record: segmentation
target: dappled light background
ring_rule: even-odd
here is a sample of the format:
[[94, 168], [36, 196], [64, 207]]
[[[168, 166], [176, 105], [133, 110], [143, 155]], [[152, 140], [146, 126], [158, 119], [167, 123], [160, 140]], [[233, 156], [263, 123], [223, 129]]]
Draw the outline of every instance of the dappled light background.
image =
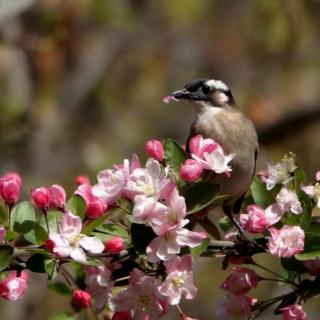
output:
[[[259, 133], [261, 148], [260, 170], [264, 167], [266, 159], [279, 160], [282, 155], [290, 150], [296, 153], [298, 161], [311, 178], [320, 165], [320, 2], [316, 0], [303, 1], [295, 0], [242, 1], [220, 0], [165, 0], [159, 1], [133, 0], [0, 0], [0, 151], [0, 173], [16, 170], [23, 175], [25, 198], [30, 186], [57, 183], [65, 185], [70, 194], [75, 189], [74, 178], [80, 174], [89, 174], [94, 184], [97, 171], [110, 167], [135, 152], [145, 158], [143, 147], [145, 141], [152, 138], [164, 139], [171, 137], [184, 144], [193, 116], [190, 106], [182, 104], [164, 105], [162, 97], [181, 87], [191, 79], [202, 77], [221, 79], [231, 87], [240, 108], [253, 120]], [[17, 303], [0, 301], [1, 319], [9, 320], [32, 319], [49, 319], [51, 314], [68, 308], [68, 300], [47, 289], [44, 276], [34, 275], [31, 281], [32, 285], [25, 298]], [[213, 319], [216, 300], [224, 294], [218, 287], [228, 273], [221, 270], [221, 262], [204, 259], [197, 263], [196, 282], [201, 290], [197, 299], [185, 305], [186, 312], [197, 319]], [[264, 286], [259, 297], [265, 297], [272, 292], [281, 292], [282, 288], [277, 286]], [[312, 319], [317, 319], [316, 313], [311, 314], [316, 301], [306, 305]], [[260, 262], [272, 266], [274, 270], [278, 267], [261, 255]], [[163, 319], [177, 319], [178, 313], [174, 310]], [[273, 315], [267, 314], [260, 319], [270, 319]]]

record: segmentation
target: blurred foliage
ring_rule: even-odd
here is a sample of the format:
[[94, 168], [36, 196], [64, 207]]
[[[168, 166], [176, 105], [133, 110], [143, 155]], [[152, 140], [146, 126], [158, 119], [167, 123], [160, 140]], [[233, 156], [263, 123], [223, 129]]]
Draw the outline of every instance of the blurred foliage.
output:
[[[94, 178], [97, 171], [110, 166], [135, 152], [142, 154], [144, 141], [153, 138], [173, 138], [182, 143], [186, 140], [193, 115], [188, 106], [164, 105], [161, 98], [196, 77], [209, 77], [222, 79], [229, 84], [240, 106], [254, 122], [258, 129], [271, 127], [278, 121], [294, 112], [301, 114], [301, 123], [286, 127], [262, 149], [262, 164], [267, 154], [275, 158], [289, 150], [296, 152], [298, 161], [311, 177], [319, 167], [320, 142], [319, 133], [320, 33], [320, 3], [316, 0], [245, 0], [241, 1], [223, 0], [168, 0], [158, 1], [136, 0], [13, 0], [0, 2], [0, 112], [0, 171], [17, 170], [24, 176], [26, 185], [60, 182], [69, 185], [69, 192], [74, 188], [74, 177], [82, 172]], [[203, 319], [212, 318], [214, 296], [222, 293], [213, 292], [214, 283], [202, 297], [205, 302]], [[49, 311], [37, 311], [29, 300], [24, 307], [34, 311], [32, 319], [48, 318]], [[12, 310], [13, 306], [5, 319], [19, 319], [19, 310]], [[310, 122], [302, 121], [309, 109], [316, 113]], [[48, 310], [60, 311], [54, 305], [43, 295], [44, 304], [49, 305]], [[217, 269], [211, 265], [198, 268]]]

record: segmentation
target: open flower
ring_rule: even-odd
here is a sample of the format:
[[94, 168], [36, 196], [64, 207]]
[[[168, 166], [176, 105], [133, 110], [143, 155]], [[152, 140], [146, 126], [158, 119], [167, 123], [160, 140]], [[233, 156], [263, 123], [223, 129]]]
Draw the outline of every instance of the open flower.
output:
[[87, 286], [86, 290], [91, 296], [93, 300], [93, 306], [95, 313], [99, 313], [103, 311], [111, 296], [110, 292], [114, 284], [114, 283], [111, 279], [111, 273], [109, 269], [105, 266], [91, 267], [93, 266], [85, 266], [84, 269], [86, 277], [85, 278], [85, 283]]
[[256, 205], [251, 205], [246, 208], [248, 209], [247, 210], [248, 214], [241, 214], [240, 217], [240, 223], [243, 228], [247, 231], [253, 233], [260, 233], [264, 231], [265, 231], [268, 226], [267, 217], [266, 219], [265, 211], [260, 207]]
[[128, 312], [133, 319], [142, 319], [155, 320], [167, 312], [168, 308], [168, 305], [165, 299], [159, 298], [157, 294], [156, 279], [153, 277], [149, 276], [137, 269], [135, 269], [131, 272], [129, 281], [130, 285], [124, 290], [119, 293], [115, 297], [110, 300], [110, 307], [112, 311], [119, 312]]
[[298, 253], [302, 252], [304, 248], [304, 243], [305, 235], [303, 230], [299, 226], [295, 226], [291, 227], [292, 226], [285, 225], [279, 230], [275, 228], [271, 228], [269, 229], [271, 236], [268, 243], [268, 248], [271, 254], [276, 256], [280, 258], [283, 257], [288, 258], [293, 256]]
[[301, 189], [309, 196], [316, 201], [318, 209], [319, 207], [320, 209], [320, 183], [316, 183], [313, 187], [313, 185], [303, 186], [301, 186]]
[[207, 170], [211, 170], [219, 174], [224, 173], [228, 174], [233, 169], [229, 166], [229, 162], [236, 156], [234, 154], [225, 155], [225, 154], [221, 146], [213, 141], [212, 139], [204, 139], [199, 135], [194, 137], [190, 141], [190, 150], [192, 158], [200, 164], [203, 169]]
[[16, 271], [11, 271], [7, 277], [3, 279], [0, 283], [0, 296], [5, 299], [8, 300], [15, 301], [22, 298], [24, 296], [27, 289], [28, 274], [26, 271], [22, 271], [20, 276], [18, 276]]
[[282, 211], [282, 212], [286, 212], [290, 211], [294, 213], [295, 214], [301, 214], [303, 210], [300, 202], [295, 192], [287, 189], [286, 187], [283, 187], [279, 193], [276, 198], [277, 202], [277, 203]]
[[70, 256], [73, 259], [81, 263], [85, 263], [87, 262], [85, 251], [92, 253], [101, 253], [104, 249], [104, 245], [101, 240], [95, 237], [89, 237], [84, 235], [80, 233], [82, 228], [82, 222], [80, 217], [76, 216], [69, 212], [65, 212], [60, 220], [59, 225], [59, 229], [60, 233], [52, 232], [49, 233], [49, 240], [51, 244], [52, 251], [60, 257], [65, 258]]
[[167, 276], [165, 280], [158, 288], [161, 295], [166, 297], [170, 305], [175, 305], [179, 304], [183, 295], [187, 299], [194, 299], [198, 291], [193, 282], [193, 259], [191, 255], [185, 255], [181, 257], [175, 256], [170, 260], [165, 262], [164, 264], [166, 268]]

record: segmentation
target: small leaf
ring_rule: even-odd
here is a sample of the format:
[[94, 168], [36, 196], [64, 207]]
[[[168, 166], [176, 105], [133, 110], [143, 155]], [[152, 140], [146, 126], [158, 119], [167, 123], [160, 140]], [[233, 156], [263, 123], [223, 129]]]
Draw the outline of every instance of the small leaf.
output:
[[66, 209], [67, 209], [73, 213], [73, 214], [78, 216], [83, 220], [85, 216], [86, 210], [86, 204], [83, 198], [78, 195], [73, 195], [68, 201], [66, 204]]
[[198, 212], [203, 209], [214, 203], [219, 202], [225, 196], [221, 195], [217, 196], [220, 189], [220, 185], [209, 182], [200, 181], [190, 185], [186, 185], [182, 192], [186, 200], [188, 214], [192, 214]]
[[320, 250], [317, 250], [313, 251], [305, 252], [298, 254], [296, 254], [295, 257], [297, 260], [302, 261], [311, 260], [320, 258]]
[[86, 235], [88, 235], [93, 231], [99, 226], [104, 223], [104, 221], [108, 218], [109, 214], [110, 213], [106, 213], [98, 218], [90, 221], [88, 224], [84, 225], [83, 226], [82, 233]]
[[1, 271], [8, 267], [12, 258], [14, 249], [11, 246], [7, 245], [0, 245], [0, 271]]
[[270, 205], [274, 202], [274, 198], [272, 194], [267, 190], [266, 185], [266, 184], [261, 181], [259, 177], [255, 176], [250, 186], [251, 191], [254, 202], [256, 204], [264, 208], [268, 207]]
[[156, 236], [156, 235], [151, 228], [141, 224], [131, 224], [131, 229], [132, 243], [136, 251], [140, 253], [145, 253], [146, 248], [150, 243]]
[[48, 280], [50, 280], [56, 277], [57, 275], [57, 266], [56, 262], [51, 259], [45, 259], [44, 264], [46, 272], [48, 276]]
[[6, 235], [5, 237], [6, 241], [10, 241], [9, 242], [15, 239], [19, 236], [19, 233], [18, 233], [14, 231], [8, 230], [6, 231]]
[[53, 282], [48, 285], [49, 289], [50, 289], [60, 294], [70, 296], [72, 293], [72, 291], [69, 286], [62, 282]]
[[96, 228], [96, 230], [113, 236], [118, 236], [126, 238], [128, 238], [128, 231], [123, 228], [117, 225], [113, 224], [103, 224]]
[[205, 238], [200, 245], [194, 248], [191, 248], [191, 251], [192, 255], [196, 257], [197, 256], [201, 256], [202, 253], [206, 250], [210, 243], [210, 238]]
[[164, 145], [165, 155], [165, 160], [167, 165], [178, 173], [182, 164], [183, 164], [188, 157], [185, 151], [180, 145], [178, 142], [170, 138], [165, 141]]

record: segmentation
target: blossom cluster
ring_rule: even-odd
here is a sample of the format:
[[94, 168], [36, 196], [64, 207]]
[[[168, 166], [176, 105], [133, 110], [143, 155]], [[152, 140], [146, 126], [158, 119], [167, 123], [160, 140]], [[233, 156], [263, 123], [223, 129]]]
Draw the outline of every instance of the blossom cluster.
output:
[[[66, 189], [57, 184], [30, 189], [30, 200], [18, 203], [22, 187], [22, 178], [16, 173], [9, 173], [0, 178], [0, 191], [1, 205], [9, 218], [0, 227], [0, 256], [7, 260], [0, 262], [0, 297], [9, 300], [18, 300], [26, 294], [29, 272], [45, 272], [51, 280], [60, 272], [70, 287], [70, 300], [75, 310], [91, 308], [96, 315], [109, 311], [113, 320], [120, 319], [157, 320], [168, 312], [170, 306], [178, 306], [179, 314], [180, 319], [190, 319], [179, 306], [182, 299], [195, 299], [198, 290], [193, 280], [194, 262], [195, 255], [224, 257], [224, 267], [230, 263], [247, 265], [235, 267], [220, 287], [227, 293], [215, 309], [218, 318], [246, 320], [254, 317], [268, 305], [282, 301], [283, 295], [270, 301], [264, 301], [252, 296], [252, 291], [263, 281], [280, 281], [288, 284], [287, 303], [282, 303], [276, 312], [281, 313], [284, 320], [307, 319], [307, 315], [298, 302], [320, 293], [320, 250], [317, 220], [312, 217], [313, 207], [320, 207], [319, 172], [315, 184], [306, 184], [302, 171], [296, 164], [293, 154], [286, 155], [278, 164], [268, 166], [268, 170], [255, 177], [245, 199], [239, 219], [243, 233], [233, 232], [236, 228], [222, 229], [234, 235], [231, 242], [214, 239], [217, 235], [207, 214], [216, 200], [223, 196], [214, 182], [216, 175], [232, 176], [232, 160], [236, 155], [226, 153], [216, 141], [198, 135], [189, 140], [186, 150], [170, 138], [163, 144], [158, 140], [150, 140], [144, 145], [149, 158], [144, 165], [137, 155], [98, 173], [96, 183], [92, 184], [87, 176], [78, 176], [76, 182], [77, 186], [68, 199]], [[289, 276], [270, 279], [258, 274], [259, 264], [254, 261], [255, 254], [270, 254], [281, 261], [287, 272], [296, 271]], [[198, 223], [204, 228], [205, 232], [193, 227]], [[278, 274], [269, 270], [274, 277]]]

